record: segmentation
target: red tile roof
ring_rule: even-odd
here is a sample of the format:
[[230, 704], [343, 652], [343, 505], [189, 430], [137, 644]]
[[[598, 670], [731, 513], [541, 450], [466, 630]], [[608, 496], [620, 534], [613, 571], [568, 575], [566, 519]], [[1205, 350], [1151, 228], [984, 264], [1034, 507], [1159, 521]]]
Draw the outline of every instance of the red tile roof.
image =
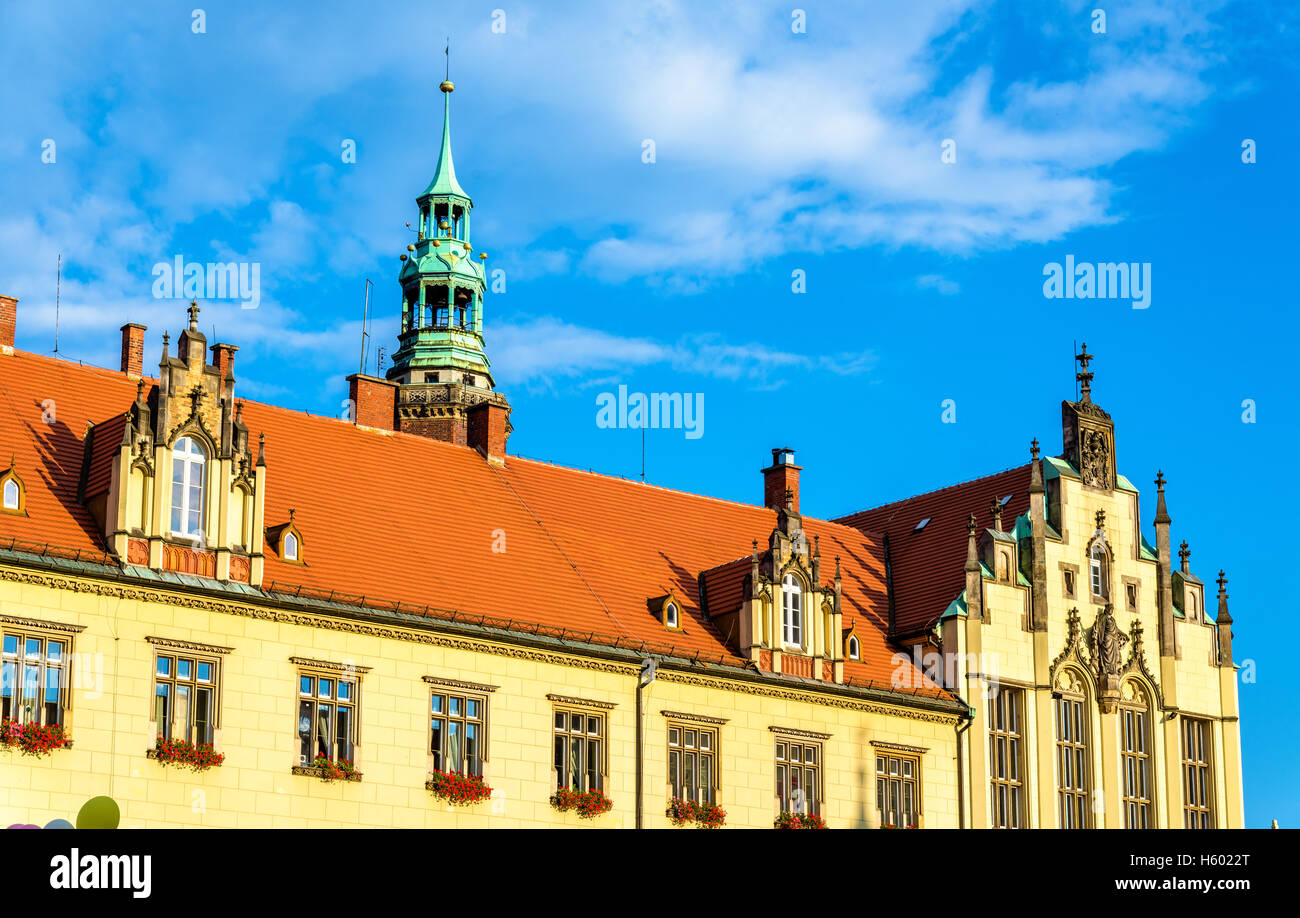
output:
[[[302, 537], [302, 565], [282, 561], [267, 544], [263, 588], [291, 592], [296, 586], [332, 591], [650, 642], [738, 663], [740, 657], [698, 609], [698, 575], [743, 554], [747, 558], [753, 539], [767, 540], [776, 523], [774, 511], [509, 456], [503, 469], [491, 466], [473, 449], [406, 434], [382, 434], [335, 420], [248, 401], [242, 413], [252, 439], [265, 432], [267, 475], [264, 525], [269, 529], [288, 522], [290, 508]], [[76, 498], [86, 423], [119, 417], [135, 398], [136, 383], [120, 373], [18, 352], [0, 358], [0, 452], [12, 451], [28, 491], [29, 517], [0, 516], [0, 536], [53, 544], [62, 548], [104, 550], [95, 519]], [[851, 679], [889, 684], [895, 674], [894, 652], [883, 631], [886, 603], [882, 546], [878, 537], [841, 524], [804, 518], [808, 536], [820, 536], [824, 578], [841, 557], [844, 619], [857, 621], [863, 660], [845, 664]], [[682, 602], [682, 631], [667, 631], [648, 609], [646, 600], [672, 590]], [[909, 671], [906, 685], [924, 685], [923, 694], [944, 695], [934, 684]], [[57, 421], [43, 422], [41, 404], [46, 397], [57, 399]]]
[[[973, 511], [980, 528], [992, 527], [990, 500], [1012, 497], [1003, 508], [1002, 529], [1010, 532], [1018, 516], [1028, 513], [1030, 464], [849, 515], [836, 521], [863, 531], [888, 537], [896, 634], [904, 638], [929, 629], [965, 588], [964, 567], [968, 545], [968, 518]], [[917, 532], [917, 524], [928, 518], [926, 525]]]

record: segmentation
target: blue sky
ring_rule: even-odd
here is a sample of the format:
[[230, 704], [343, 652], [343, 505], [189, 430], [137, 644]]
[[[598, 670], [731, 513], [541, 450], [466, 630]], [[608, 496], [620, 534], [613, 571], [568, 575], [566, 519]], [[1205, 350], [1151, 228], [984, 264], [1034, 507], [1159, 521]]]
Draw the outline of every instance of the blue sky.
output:
[[[510, 4], [496, 33], [492, 3], [207, 4], [204, 34], [192, 31], [193, 3], [13, 4], [0, 9], [0, 112], [0, 292], [20, 297], [18, 346], [52, 351], [56, 257], [63, 253], [60, 353], [115, 367], [121, 323], [147, 323], [146, 364], [183, 322], [182, 302], [152, 298], [152, 265], [173, 259], [258, 261], [263, 297], [257, 310], [204, 303], [203, 330], [235, 345], [243, 396], [336, 416], [358, 362], [364, 278], [374, 281], [374, 343], [395, 348], [399, 255], [437, 156], [445, 36], [452, 36], [453, 138], [459, 180], [474, 198], [473, 241], [506, 276], [506, 292], [488, 296], [484, 324], [497, 381], [514, 406], [511, 452], [632, 477], [641, 473], [641, 433], [596, 427], [596, 396], [616, 389], [703, 394], [704, 436], [648, 431], [646, 477], [657, 484], [757, 503], [770, 447], [793, 446], [803, 467], [803, 510], [827, 518], [1023, 463], [1032, 436], [1059, 453], [1059, 400], [1074, 394], [1071, 355], [1078, 340], [1096, 354], [1094, 396], [1116, 418], [1119, 467], [1141, 490], [1148, 539], [1156, 468], [1165, 470], [1175, 542], [1189, 540], [1194, 571], [1207, 581], [1227, 570], [1240, 659], [1253, 661], [1257, 682], [1241, 685], [1248, 825], [1300, 825], [1300, 798], [1290, 781], [1300, 724], [1287, 655], [1294, 629], [1284, 572], [1292, 568], [1297, 500], [1283, 461], [1296, 452], [1294, 284], [1286, 279], [1296, 240], [1295, 14], [1289, 3], [1108, 3], [1105, 35], [1091, 31], [1093, 3], [805, 3], [806, 33], [793, 33], [789, 4]], [[1154, 286], [1147, 310], [1118, 299], [1044, 299], [1042, 267], [1068, 255], [1087, 262], [1150, 262]], [[957, 423], [940, 423], [944, 399], [955, 400]], [[1241, 162], [1244, 139], [1257, 142], [1257, 163]], [[1242, 423], [1243, 400], [1256, 401], [1257, 423]], [[341, 144], [356, 141], [356, 163], [342, 162]], [[792, 293], [793, 271], [805, 272], [807, 293]], [[956, 162], [940, 162], [946, 139], [955, 141]], [[655, 141], [655, 163], [641, 161], [644, 140]]]

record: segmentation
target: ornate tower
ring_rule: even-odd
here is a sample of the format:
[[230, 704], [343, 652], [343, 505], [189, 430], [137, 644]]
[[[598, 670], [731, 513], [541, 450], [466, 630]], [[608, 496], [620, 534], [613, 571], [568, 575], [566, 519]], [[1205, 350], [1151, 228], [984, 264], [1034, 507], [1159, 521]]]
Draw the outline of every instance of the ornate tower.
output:
[[1113, 490], [1116, 485], [1115, 433], [1113, 422], [1109, 414], [1093, 402], [1090, 394], [1093, 375], [1088, 368], [1095, 356], [1088, 354], [1085, 343], [1076, 359], [1081, 369], [1076, 375], [1080, 385], [1080, 399], [1076, 402], [1062, 401], [1062, 419], [1064, 456], [1078, 471], [1085, 486], [1105, 490]]
[[456, 179], [450, 140], [450, 96], [455, 87], [449, 79], [440, 84], [444, 97], [444, 125], [435, 176], [417, 200], [419, 211], [416, 243], [408, 246], [399, 276], [402, 293], [402, 314], [399, 344], [386, 378], [396, 384], [396, 429], [464, 445], [467, 441], [469, 408], [486, 401], [509, 410], [505, 397], [497, 393], [482, 335], [486, 254], [473, 252], [470, 241], [472, 201]]

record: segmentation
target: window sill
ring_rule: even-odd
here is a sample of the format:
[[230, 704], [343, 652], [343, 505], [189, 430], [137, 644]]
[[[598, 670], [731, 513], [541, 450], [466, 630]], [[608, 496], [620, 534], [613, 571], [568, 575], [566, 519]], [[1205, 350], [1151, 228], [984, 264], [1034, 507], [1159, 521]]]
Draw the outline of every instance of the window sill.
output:
[[[326, 781], [324, 769], [314, 766], [293, 766], [291, 770], [294, 775], [300, 775], [320, 778]], [[361, 782], [363, 773], [357, 772], [350, 774], [346, 774], [340, 778], [331, 778], [327, 780], [338, 780], [354, 782]]]

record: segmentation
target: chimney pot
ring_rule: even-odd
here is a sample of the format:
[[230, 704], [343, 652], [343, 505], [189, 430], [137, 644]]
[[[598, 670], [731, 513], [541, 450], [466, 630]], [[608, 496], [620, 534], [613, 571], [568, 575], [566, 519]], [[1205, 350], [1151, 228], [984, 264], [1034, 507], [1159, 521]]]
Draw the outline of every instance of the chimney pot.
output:
[[144, 336], [147, 326], [131, 323], [121, 326], [121, 371], [132, 378], [139, 378], [143, 376], [144, 344]]
[[776, 510], [786, 508], [799, 513], [799, 474], [802, 468], [794, 463], [794, 450], [787, 448], [774, 448], [772, 452], [773, 461], [771, 466], [762, 470], [764, 478], [764, 507]]

